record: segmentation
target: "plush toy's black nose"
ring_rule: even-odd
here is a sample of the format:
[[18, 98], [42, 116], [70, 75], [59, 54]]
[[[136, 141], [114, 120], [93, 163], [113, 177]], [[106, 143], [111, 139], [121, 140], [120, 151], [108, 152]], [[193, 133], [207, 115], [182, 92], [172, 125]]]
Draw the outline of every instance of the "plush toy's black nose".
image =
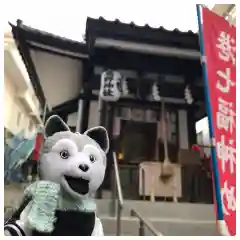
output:
[[89, 166], [85, 164], [81, 164], [80, 166], [79, 164], [79, 168], [84, 172], [87, 172], [89, 168]]

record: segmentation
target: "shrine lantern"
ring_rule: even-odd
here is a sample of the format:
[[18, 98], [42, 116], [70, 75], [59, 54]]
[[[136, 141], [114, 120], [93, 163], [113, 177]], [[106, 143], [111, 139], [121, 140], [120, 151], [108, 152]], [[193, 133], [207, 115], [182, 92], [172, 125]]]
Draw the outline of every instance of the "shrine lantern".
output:
[[103, 72], [101, 76], [100, 95], [101, 99], [105, 101], [113, 101], [111, 102], [117, 101], [120, 99], [122, 92], [122, 76], [119, 72], [110, 70], [106, 70], [108, 71]]

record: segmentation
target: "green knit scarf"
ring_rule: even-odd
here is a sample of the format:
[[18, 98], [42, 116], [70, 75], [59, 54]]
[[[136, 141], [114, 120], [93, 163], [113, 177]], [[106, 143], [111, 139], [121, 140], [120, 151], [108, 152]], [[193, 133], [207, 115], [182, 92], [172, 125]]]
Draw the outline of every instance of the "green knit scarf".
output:
[[33, 229], [38, 230], [36, 231], [48, 233], [52, 232], [54, 228], [55, 216], [55, 212], [57, 209], [62, 210], [72, 210], [88, 212], [96, 212], [96, 204], [92, 198], [84, 198], [76, 200], [70, 197], [63, 193], [61, 189], [59, 184], [53, 182], [47, 181], [39, 181], [30, 185], [25, 191], [24, 195], [32, 196], [32, 200], [29, 204], [29, 210], [27, 220], [28, 225]]

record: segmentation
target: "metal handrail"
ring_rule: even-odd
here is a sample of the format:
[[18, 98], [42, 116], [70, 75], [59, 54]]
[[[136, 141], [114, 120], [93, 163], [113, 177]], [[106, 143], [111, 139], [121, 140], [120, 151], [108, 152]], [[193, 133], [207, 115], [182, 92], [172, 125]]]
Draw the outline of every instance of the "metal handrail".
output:
[[[114, 184], [117, 188], [117, 203], [118, 201], [117, 208], [117, 212], [115, 212], [115, 195], [113, 198], [113, 208], [115, 215], [116, 213], [117, 224], [117, 228], [116, 235], [119, 236], [121, 235], [121, 219], [122, 211], [124, 204], [124, 203], [121, 184], [119, 171], [117, 159], [116, 154], [117, 153], [113, 152], [113, 161], [115, 177], [115, 182]], [[140, 236], [144, 236], [144, 231], [145, 229], [144, 227], [145, 225], [154, 236], [162, 236], [162, 234], [154, 228], [154, 226], [148, 221], [139, 213], [134, 209], [130, 209], [131, 215], [137, 217], [139, 220], [139, 234]]]
[[116, 182], [117, 190], [118, 200], [120, 205], [123, 206], [123, 197], [121, 185], [120, 178], [119, 170], [118, 165], [116, 154], [117, 153], [113, 152], [113, 156], [114, 166], [115, 174]]
[[[123, 207], [123, 198], [121, 185], [119, 172], [117, 159], [116, 154], [117, 153], [113, 152], [113, 158], [114, 168], [115, 178], [115, 182], [117, 189], [117, 197], [118, 203], [117, 208], [117, 212], [116, 216], [117, 220], [117, 230], [116, 235], [119, 236], [120, 236], [121, 232], [121, 215]], [[115, 212], [115, 199], [113, 199], [113, 209]]]
[[147, 220], [138, 212], [134, 209], [131, 209], [131, 216], [134, 216], [138, 218], [139, 220], [139, 236], [145, 236], [145, 227], [144, 229], [145, 225], [149, 231], [155, 236], [164, 236], [157, 230], [156, 229], [148, 220]]

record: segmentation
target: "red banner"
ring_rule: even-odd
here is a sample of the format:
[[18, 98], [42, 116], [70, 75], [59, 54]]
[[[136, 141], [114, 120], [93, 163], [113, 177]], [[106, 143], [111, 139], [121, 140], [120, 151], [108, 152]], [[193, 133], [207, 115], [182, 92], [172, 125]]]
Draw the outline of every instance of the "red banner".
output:
[[43, 134], [39, 132], [36, 134], [35, 144], [33, 152], [33, 160], [36, 160], [37, 161], [39, 157], [39, 154], [43, 140]]
[[203, 33], [204, 47], [205, 51], [209, 93], [214, 134], [216, 146], [216, 151], [221, 192], [223, 212], [225, 221], [230, 235], [236, 235], [236, 27], [229, 24], [224, 18], [217, 15], [206, 8], [203, 8], [202, 14], [203, 20]]

